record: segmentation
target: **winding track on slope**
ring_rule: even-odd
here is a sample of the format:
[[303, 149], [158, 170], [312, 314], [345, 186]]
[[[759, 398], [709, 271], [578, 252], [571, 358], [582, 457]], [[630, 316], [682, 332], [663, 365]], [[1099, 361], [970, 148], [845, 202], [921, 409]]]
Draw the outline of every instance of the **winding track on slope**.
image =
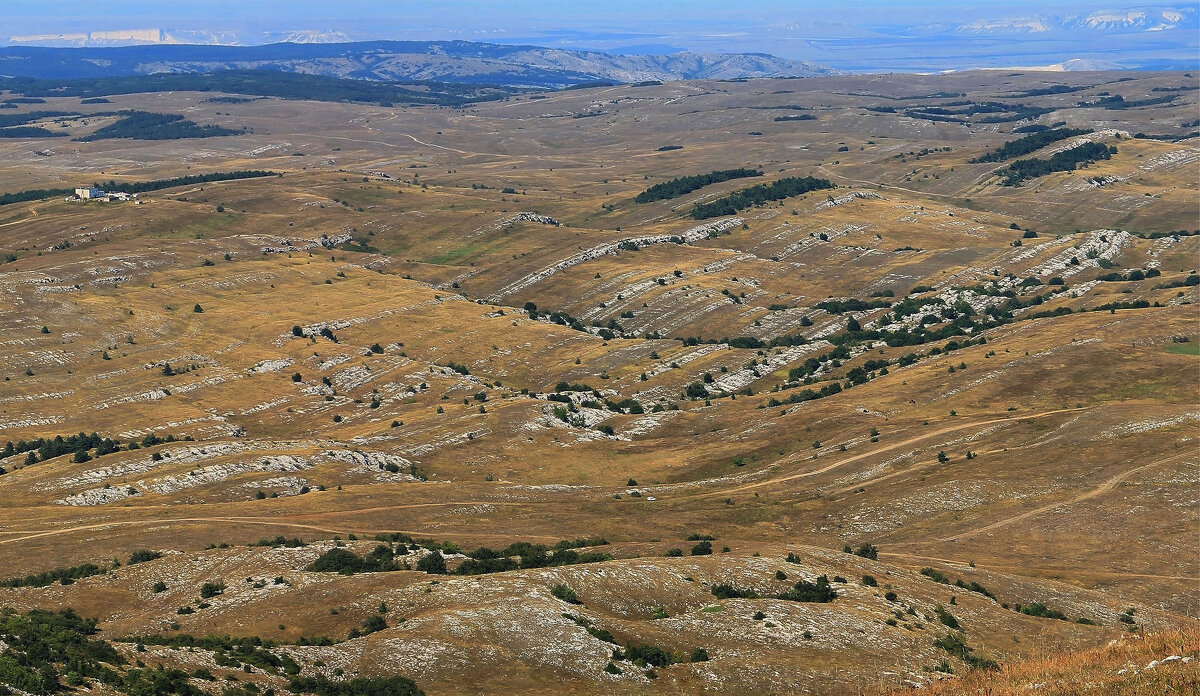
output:
[[1144, 470], [1192, 456], [1189, 451], [1178, 455], [1146, 464], [1142, 466], [1119, 473], [1086, 492], [1068, 500], [1048, 504], [995, 522], [975, 529], [938, 539], [941, 542], [955, 542], [994, 530], [1050, 511], [1062, 506], [1073, 505], [1112, 491], [1129, 477]]
[[[0, 545], [75, 532], [101, 530], [116, 527], [159, 525], [185, 523], [206, 523], [254, 524], [277, 527], [299, 528], [336, 534], [365, 533], [360, 529], [333, 528], [316, 525], [282, 521], [267, 517], [225, 516], [223, 517], [190, 517], [119, 521], [115, 521], [50, 530], [30, 530], [7, 532], [25, 535], [8, 539], [0, 540]], [[471, 503], [434, 503], [416, 504], [397, 507], [415, 507], [472, 504]], [[478, 536], [476, 533], [439, 532], [438, 536]], [[428, 533], [389, 529], [371, 530], [381, 532], [397, 531], [419, 535]], [[525, 537], [551, 539], [559, 538], [537, 535], [521, 535]], [[303, 516], [317, 516], [330, 513], [309, 513]], [[498, 504], [493, 502], [481, 502], [476, 504]], [[345, 512], [359, 512], [359, 510], [350, 510]]]
[[[709, 497], [739, 492], [794, 480], [816, 476], [841, 467], [847, 464], [886, 452], [906, 447], [927, 439], [975, 427], [1040, 418], [1067, 412], [1080, 412], [1088, 409], [1067, 408], [1017, 416], [1009, 416], [987, 420], [965, 422], [918, 435], [877, 449], [840, 460], [819, 469], [797, 473], [733, 487], [729, 489], [696, 494], [688, 497]], [[871, 479], [856, 484], [860, 486], [869, 484]]]
[[[1085, 575], [1100, 577], [1145, 578], [1171, 580], [1197, 581], [1195, 576], [1185, 576], [1113, 571], [1101, 571], [1085, 570], [1072, 568], [1069, 572], [1074, 576]], [[950, 559], [939, 557], [905, 553], [880, 551], [879, 556], [901, 559], [908, 559], [914, 561], [943, 563], [956, 568], [965, 565], [961, 559]], [[1008, 565], [984, 563], [977, 563], [975, 567], [985, 570], [999, 571], [1029, 577], [1028, 570], [1035, 570], [1059, 572], [1063, 569], [1043, 569], [1032, 567], [1026, 564], [1014, 565]]]
[[[549, 501], [502, 501], [476, 500], [397, 504], [386, 506], [285, 515], [277, 517], [234, 516], [192, 517], [173, 517], [138, 520], [115, 521], [45, 530], [14, 530], [0, 533], [21, 535], [0, 540], [0, 545], [57, 535], [125, 526], [191, 523], [233, 523], [300, 528], [339, 534], [357, 531], [350, 529], [336, 529], [286, 520], [318, 518], [335, 515], [358, 514], [417, 508], [474, 505], [493, 505], [518, 506], [543, 504]], [[909, 446], [921, 441], [974, 427], [1046, 417], [1061, 413], [1076, 412], [1087, 409], [1066, 408], [1037, 413], [961, 423], [931, 431], [860, 454], [841, 459], [820, 469], [781, 476], [720, 490], [681, 494], [676, 500], [710, 498], [815, 476], [872, 456]], [[1114, 487], [1127, 476], [1154, 464], [1150, 464], [1128, 472], [1117, 481], [1110, 480], [1111, 485], [1108, 489], [1090, 491], [1078, 500], [1098, 495]], [[1045, 507], [1049, 509], [1066, 503], [1059, 502]], [[1022, 515], [1028, 516], [1039, 512], [1035, 510]], [[865, 485], [871, 481], [864, 481], [858, 485]], [[662, 487], [653, 487], [657, 492]]]

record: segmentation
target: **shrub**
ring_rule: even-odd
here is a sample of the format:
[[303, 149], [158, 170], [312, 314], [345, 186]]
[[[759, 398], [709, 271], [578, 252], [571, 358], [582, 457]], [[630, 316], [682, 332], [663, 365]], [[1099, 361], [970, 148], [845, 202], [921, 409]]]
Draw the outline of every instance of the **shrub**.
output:
[[551, 587], [551, 594], [555, 597], [569, 604], [582, 604], [574, 590], [565, 584], [556, 584]]
[[625, 648], [625, 658], [639, 666], [651, 665], [657, 667], [666, 667], [678, 662], [673, 654], [654, 645], [630, 645]]
[[870, 575], [862, 575], [862, 585], [870, 587], [877, 587], [878, 585], [876, 578]]
[[149, 550], [144, 549], [133, 552], [130, 557], [126, 565], [131, 565], [143, 562], [151, 561], [162, 557], [162, 553]]
[[1027, 605], [1017, 605], [1017, 610], [1021, 613], [1031, 616], [1061, 620], [1067, 620], [1066, 615], [1059, 611], [1051, 609], [1041, 603], [1035, 602]]
[[424, 692], [410, 679], [400, 676], [376, 677], [360, 677], [344, 681], [333, 681], [323, 676], [310, 677], [294, 676], [289, 678], [288, 688], [293, 692], [311, 694], [318, 696], [424, 696]]
[[446, 574], [447, 570], [445, 560], [440, 551], [435, 550], [420, 559], [416, 564], [416, 570], [431, 574]]
[[710, 589], [711, 593], [719, 599], [743, 598], [750, 599], [754, 599], [758, 597], [757, 593], [752, 590], [747, 589], [743, 590], [726, 583], [714, 583]]
[[949, 578], [942, 573], [942, 572], [929, 567], [925, 567], [920, 570], [920, 574], [925, 576], [936, 582], [943, 584], [950, 584]]
[[207, 599], [223, 594], [226, 588], [225, 582], [219, 581], [214, 582], [210, 581], [204, 583], [200, 589], [200, 598]]
[[311, 572], [335, 572], [345, 575], [349, 575], [361, 572], [381, 572], [398, 570], [398, 566], [395, 562], [391, 548], [381, 544], [364, 557], [360, 557], [354, 553], [344, 548], [337, 548], [331, 549], [318, 558], [305, 569]]
[[778, 599], [801, 602], [813, 602], [824, 603], [833, 601], [838, 596], [836, 591], [831, 588], [826, 575], [820, 575], [814, 584], [804, 580], [797, 581], [792, 589], [778, 596]]
[[957, 629], [960, 627], [956, 618], [942, 607], [938, 605], [935, 609], [936, 615], [940, 623], [952, 629]]
[[[284, 548], [301, 548], [306, 546], [305, 542], [298, 538], [288, 538], [281, 535], [272, 538], [262, 538], [249, 546], [255, 547]], [[349, 536], [354, 539], [354, 534]]]
[[962, 660], [972, 669], [995, 669], [998, 665], [993, 661], [975, 656], [972, 649], [966, 644], [964, 634], [960, 632], [947, 635], [934, 641], [934, 646], [942, 649], [954, 656]]
[[693, 546], [690, 552], [691, 556], [708, 555], [712, 555], [712, 546], [711, 542], [707, 540], [703, 540]]
[[386, 629], [388, 626], [386, 621], [383, 616], [376, 614], [365, 619], [362, 623], [364, 634], [376, 632]]
[[853, 551], [854, 555], [873, 560], [878, 559], [878, 549], [873, 544], [865, 543], [860, 544], [858, 548]]
[[955, 586], [969, 591], [978, 593], [988, 597], [994, 600], [996, 599], [995, 595], [986, 588], [974, 580], [966, 584], [962, 579], [956, 579], [954, 583]]
[[690, 662], [706, 662], [710, 659], [706, 649], [697, 647], [693, 650], [690, 656]]

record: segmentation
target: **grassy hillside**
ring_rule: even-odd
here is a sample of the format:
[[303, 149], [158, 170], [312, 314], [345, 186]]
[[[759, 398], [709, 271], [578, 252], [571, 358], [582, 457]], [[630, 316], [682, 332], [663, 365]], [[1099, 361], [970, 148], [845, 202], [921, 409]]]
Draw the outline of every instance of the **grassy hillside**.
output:
[[[409, 678], [428, 695], [504, 690], [526, 693], [598, 692], [861, 693], [925, 685], [951, 693], [1044, 681], [1063, 693], [1089, 679], [1117, 692], [1194, 683], [1194, 662], [1149, 660], [1194, 655], [1196, 485], [1197, 259], [1195, 141], [1130, 137], [1186, 130], [1197, 94], [1127, 109], [1087, 106], [1108, 92], [1134, 104], [1187, 82], [1182, 74], [1068, 74], [1066, 92], [1028, 74], [978, 73], [596, 87], [451, 108], [276, 100], [213, 100], [204, 92], [128, 93], [96, 106], [62, 95], [14, 111], [55, 113], [15, 120], [71, 137], [0, 140], [0, 192], [62, 191], [90, 184], [142, 192], [137, 201], [104, 203], [15, 195], [0, 210], [0, 582], [8, 635], [63, 620], [27, 612], [68, 608], [96, 621], [93, 650], [116, 676], [52, 660], [64, 686], [130, 693], [144, 666], [183, 670], [180, 684], [324, 694], [321, 680]], [[1019, 155], [1045, 160], [1090, 142], [1117, 149], [1108, 159], [1004, 186], [1004, 162], [974, 162], [1022, 137], [996, 101], [1075, 134]], [[242, 132], [195, 141], [88, 140], [132, 108]], [[263, 655], [202, 639], [207, 633], [262, 640]], [[737, 210], [698, 221], [692, 214], [724, 200]], [[658, 185], [673, 197], [634, 201]], [[751, 181], [708, 174], [762, 171]], [[226, 180], [240, 170], [283, 174]], [[814, 120], [775, 121], [800, 108]]]

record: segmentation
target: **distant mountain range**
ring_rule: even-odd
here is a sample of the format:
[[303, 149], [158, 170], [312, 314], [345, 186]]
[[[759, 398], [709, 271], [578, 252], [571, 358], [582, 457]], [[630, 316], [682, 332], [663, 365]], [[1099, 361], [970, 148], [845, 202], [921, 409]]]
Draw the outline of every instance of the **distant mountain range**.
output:
[[139, 45], [263, 45], [273, 43], [348, 43], [352, 39], [343, 32], [324, 30], [304, 30], [256, 33], [232, 31], [172, 30], [153, 28], [64, 33], [17, 35], [8, 37], [6, 44], [52, 47], [105, 47]]
[[[1080, 14], [1028, 14], [998, 15], [994, 9], [985, 17], [964, 22], [951, 20], [933, 23], [855, 25], [840, 33], [830, 25], [819, 32], [807, 31], [809, 50], [803, 56], [845, 71], [930, 71], [981, 68], [1033, 67], [1064, 70], [1144, 69], [1197, 69], [1200, 65], [1200, 6], [1194, 3], [1150, 5], [1133, 9], [1092, 11]], [[805, 32], [801, 26], [777, 26], [766, 32], [762, 44], [765, 50], [774, 50], [785, 38], [793, 41]]]
[[1197, 30], [1197, 15], [1196, 6], [1159, 7], [1120, 11], [1100, 10], [1084, 15], [1051, 16], [1043, 15], [994, 20], [982, 20], [962, 25], [957, 28], [960, 32], [982, 34], [986, 33], [999, 34], [1026, 34], [1081, 31], [1108, 34], [1118, 34], [1142, 32], [1159, 32], [1175, 30]]
[[1016, 3], [1007, 15], [1002, 7], [966, 4], [944, 18], [915, 10], [908, 14], [831, 12], [817, 16], [797, 8], [783, 8], [767, 19], [751, 18], [719, 27], [682, 23], [678, 29], [659, 32], [644, 28], [548, 29], [526, 33], [503, 32], [499, 43], [430, 40], [400, 41], [362, 39], [397, 36], [432, 40], [442, 35], [420, 28], [355, 23], [311, 29], [274, 31], [143, 28], [0, 37], [0, 75], [60, 78], [128, 76], [156, 72], [191, 72], [230, 69], [274, 69], [344, 78], [383, 80], [423, 80], [545, 88], [598, 80], [627, 81], [822, 75], [832, 72], [929, 72], [983, 68], [1034, 68], [1068, 70], [1139, 69], [1200, 69], [1200, 5], [1194, 2], [1157, 4], [1073, 13], [1030, 12], [1031, 3]]
[[632, 55], [458, 41], [438, 42], [379, 41], [347, 43], [281, 43], [258, 46], [176, 45], [165, 44], [96, 48], [70, 48], [14, 46], [0, 48], [0, 76], [60, 79], [110, 77], [157, 73], [184, 73], [229, 70], [278, 70], [343, 78], [394, 81], [424, 80], [457, 83], [480, 83], [524, 87], [557, 88], [593, 81], [634, 82], [655, 80], [726, 79], [781, 76], [816, 76], [835, 72], [815, 63], [783, 59], [765, 54], [707, 54], [683, 52], [666, 55]]

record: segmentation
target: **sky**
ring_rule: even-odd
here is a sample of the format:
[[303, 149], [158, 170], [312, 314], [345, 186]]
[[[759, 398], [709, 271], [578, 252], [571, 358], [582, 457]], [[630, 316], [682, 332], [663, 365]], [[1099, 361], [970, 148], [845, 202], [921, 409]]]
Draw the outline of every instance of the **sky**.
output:
[[[1030, 2], [1026, 0], [918, 0], [906, 3], [889, 0], [821, 0], [572, 0], [336, 0], [107, 0], [100, 2], [49, 0], [4, 0], [0, 35], [42, 34], [141, 28], [214, 31], [252, 31], [335, 30], [351, 34], [353, 38], [426, 38], [431, 31], [448, 37], [500, 35], [521, 36], [563, 30], [569, 33], [593, 34], [617, 32], [687, 38], [734, 32], [769, 24], [814, 22], [818, 27], [843, 23], [853, 26], [895, 22], [938, 22], [970, 19], [982, 15], [999, 17], [1041, 13], [1068, 13], [1098, 8], [1095, 2]], [[1106, 4], [1112, 9], [1134, 6], [1127, 1]]]
[[[1194, 60], [1196, 53], [1195, 19], [1200, 3], [1195, 0], [1091, 0], [909, 0], [462, 0], [104, 0], [97, 2], [50, 0], [0, 0], [0, 43], [46, 43], [10, 37], [160, 28], [182, 42], [260, 44], [290, 39], [291, 32], [328, 32], [323, 40], [465, 40], [632, 53], [670, 53], [682, 50], [718, 53], [768, 53], [787, 58], [810, 60], [848, 69], [917, 69], [925, 65], [1032, 65], [1075, 58], [1112, 59], [1104, 54], [1134, 50], [1151, 57]], [[1016, 38], [993, 35], [989, 42], [958, 30], [964, 24], [1026, 17], [1077, 16], [1104, 9], [1119, 13], [1148, 8], [1185, 8], [1192, 19], [1172, 32], [1145, 35], [1118, 46], [1104, 44], [1105, 37], [1040, 34]]]

